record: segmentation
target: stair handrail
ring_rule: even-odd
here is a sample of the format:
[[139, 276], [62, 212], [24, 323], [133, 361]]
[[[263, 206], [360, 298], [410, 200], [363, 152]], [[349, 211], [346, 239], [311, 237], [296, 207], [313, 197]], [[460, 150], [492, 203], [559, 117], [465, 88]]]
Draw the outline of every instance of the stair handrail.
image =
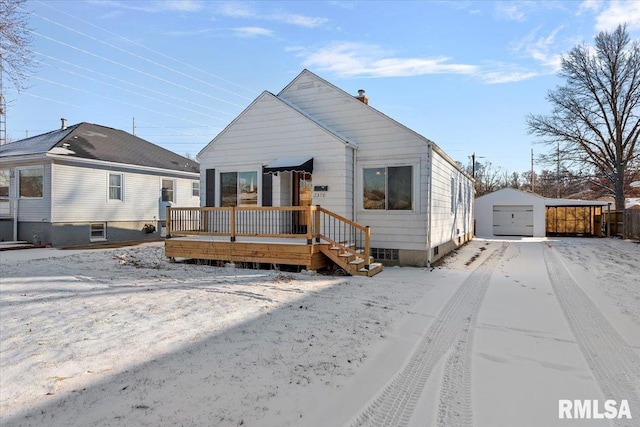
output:
[[[351, 220], [326, 209], [316, 204], [315, 227], [316, 242], [323, 240], [331, 244], [339, 247], [343, 250], [350, 253], [356, 257], [364, 259], [364, 268], [368, 270], [371, 264], [370, 257], [370, 240], [371, 232], [369, 226], [365, 226]], [[321, 220], [321, 214], [324, 214], [345, 225], [360, 231], [363, 235], [363, 243], [362, 252], [358, 252], [357, 241], [355, 249], [347, 245], [343, 244], [330, 237], [332, 231], [329, 223], [329, 230], [324, 230], [322, 226], [325, 222]]]

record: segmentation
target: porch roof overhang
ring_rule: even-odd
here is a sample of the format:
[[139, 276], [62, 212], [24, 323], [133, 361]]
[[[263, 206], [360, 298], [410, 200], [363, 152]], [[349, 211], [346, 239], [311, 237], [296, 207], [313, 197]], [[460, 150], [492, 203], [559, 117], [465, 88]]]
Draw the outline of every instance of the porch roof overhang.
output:
[[312, 173], [313, 169], [313, 157], [307, 156], [301, 156], [299, 157], [290, 157], [278, 159], [263, 167], [263, 173], [291, 172], [301, 172]]

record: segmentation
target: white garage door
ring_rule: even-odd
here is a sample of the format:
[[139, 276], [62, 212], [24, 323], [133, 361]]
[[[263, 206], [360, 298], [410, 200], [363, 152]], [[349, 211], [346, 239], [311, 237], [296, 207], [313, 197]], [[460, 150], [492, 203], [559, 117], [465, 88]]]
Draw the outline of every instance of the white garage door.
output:
[[493, 234], [507, 236], [533, 236], [533, 205], [494, 205], [493, 210]]

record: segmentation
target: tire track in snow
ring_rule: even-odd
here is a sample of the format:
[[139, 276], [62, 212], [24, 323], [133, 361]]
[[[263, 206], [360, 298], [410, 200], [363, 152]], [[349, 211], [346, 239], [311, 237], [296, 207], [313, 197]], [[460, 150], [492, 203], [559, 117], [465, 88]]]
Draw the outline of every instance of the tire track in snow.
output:
[[638, 396], [640, 385], [640, 357], [633, 351], [574, 279], [552, 247], [544, 248], [543, 254], [549, 277], [565, 317], [584, 357], [606, 399], [614, 399], [619, 404], [623, 399], [628, 401], [633, 419], [623, 419], [613, 420], [614, 426], [638, 426], [640, 415], [640, 400]]
[[473, 331], [478, 311], [489, 284], [491, 275], [508, 247], [508, 242], [491, 254], [460, 286], [443, 308], [421, 339], [416, 349], [404, 366], [355, 419], [350, 425], [355, 426], [387, 426], [400, 427], [409, 425], [414, 410], [432, 372], [440, 360], [448, 353], [440, 398], [437, 421], [439, 426], [472, 426], [471, 383], [471, 352]]

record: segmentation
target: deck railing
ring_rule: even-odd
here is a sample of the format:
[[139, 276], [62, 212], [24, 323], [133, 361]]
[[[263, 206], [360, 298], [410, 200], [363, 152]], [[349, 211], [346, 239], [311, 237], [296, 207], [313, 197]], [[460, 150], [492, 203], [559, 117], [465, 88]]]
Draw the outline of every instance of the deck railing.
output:
[[366, 269], [370, 263], [370, 228], [359, 224], [325, 209], [320, 206], [288, 206], [284, 207], [193, 207], [187, 208], [167, 207], [166, 233], [168, 237], [205, 235], [210, 236], [228, 236], [232, 242], [238, 237], [302, 238], [306, 238], [308, 244], [324, 242], [339, 247], [343, 250], [363, 259]]

